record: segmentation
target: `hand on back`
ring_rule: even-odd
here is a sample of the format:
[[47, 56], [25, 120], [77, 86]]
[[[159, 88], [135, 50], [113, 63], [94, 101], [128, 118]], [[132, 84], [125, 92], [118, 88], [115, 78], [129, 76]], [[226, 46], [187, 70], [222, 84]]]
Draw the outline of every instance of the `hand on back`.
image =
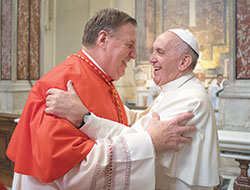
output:
[[46, 104], [47, 108], [45, 110], [46, 113], [49, 114], [62, 118], [66, 119], [72, 123], [73, 125], [77, 127], [81, 125], [83, 116], [89, 112], [89, 111], [84, 105], [81, 101], [74, 88], [70, 79], [67, 84], [67, 91], [62, 90], [54, 88], [49, 89], [46, 93], [48, 95], [46, 99]]
[[191, 138], [189, 137], [184, 137], [183, 135], [187, 133], [193, 132], [197, 129], [193, 126], [182, 126], [181, 123], [186, 120], [191, 118], [194, 116], [193, 113], [183, 113], [168, 121], [160, 121], [160, 117], [158, 113], [154, 112], [150, 121], [145, 130], [148, 132], [151, 137], [154, 147], [157, 152], [162, 151], [178, 151], [179, 149], [179, 144], [186, 144], [191, 143]]

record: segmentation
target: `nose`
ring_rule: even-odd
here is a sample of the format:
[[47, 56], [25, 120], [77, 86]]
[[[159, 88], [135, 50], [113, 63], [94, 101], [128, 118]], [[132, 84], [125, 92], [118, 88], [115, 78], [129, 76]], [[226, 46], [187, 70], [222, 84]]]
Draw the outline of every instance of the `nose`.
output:
[[137, 55], [136, 50], [136, 48], [133, 48], [132, 52], [131, 50], [130, 56], [132, 59], [136, 59]]
[[155, 59], [154, 53], [152, 53], [149, 59], [149, 62], [153, 64], [154, 63], [156, 62], [156, 57]]

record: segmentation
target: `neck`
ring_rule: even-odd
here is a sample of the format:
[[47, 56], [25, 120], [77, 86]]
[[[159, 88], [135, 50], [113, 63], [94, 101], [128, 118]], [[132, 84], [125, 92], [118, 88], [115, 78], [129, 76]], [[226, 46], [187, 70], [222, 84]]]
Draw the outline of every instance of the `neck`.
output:
[[87, 46], [89, 47], [84, 46], [81, 48], [85, 51], [90, 55], [92, 59], [94, 59], [96, 63], [100, 66], [105, 73], [107, 73], [105, 67], [105, 57], [104, 57], [102, 52], [100, 48], [99, 48], [94, 45], [92, 46]]
[[178, 78], [183, 76], [187, 74], [192, 72], [192, 70], [191, 69], [187, 69], [182, 72], [180, 74]]
[[92, 51], [93, 47], [90, 47], [82, 46], [82, 49], [85, 51], [96, 61], [96, 57], [94, 53], [94, 51], [93, 49]]
[[88, 53], [101, 67], [102, 61], [100, 60], [102, 60], [100, 55], [101, 55], [98, 48], [95, 47], [97, 46], [91, 46], [85, 47], [87, 46], [82, 46], [82, 49]]

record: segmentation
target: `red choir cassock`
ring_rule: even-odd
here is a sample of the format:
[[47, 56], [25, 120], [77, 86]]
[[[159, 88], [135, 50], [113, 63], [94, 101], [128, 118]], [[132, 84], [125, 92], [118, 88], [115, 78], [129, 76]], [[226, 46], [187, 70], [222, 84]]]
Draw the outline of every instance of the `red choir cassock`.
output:
[[127, 125], [127, 117], [121, 100], [110, 78], [106, 75], [93, 64], [81, 50], [78, 53], [69, 57], [65, 61], [58, 65], [36, 82], [31, 91], [25, 105], [22, 115], [9, 143], [6, 154], [15, 164], [14, 171], [18, 173], [33, 176], [38, 178], [42, 181], [46, 183], [50, 182], [62, 176], [85, 158], [93, 146], [95, 142], [89, 138], [67, 121], [45, 113], [46, 103], [46, 91], [50, 88], [57, 88], [65, 90], [67, 89], [66, 85], [68, 80], [72, 80], [75, 90], [86, 107], [97, 116], [119, 122]]

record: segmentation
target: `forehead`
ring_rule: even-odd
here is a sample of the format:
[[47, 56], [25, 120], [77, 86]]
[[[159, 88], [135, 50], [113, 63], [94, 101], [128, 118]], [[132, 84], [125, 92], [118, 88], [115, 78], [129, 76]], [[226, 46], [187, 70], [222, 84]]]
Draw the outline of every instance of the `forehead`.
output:
[[166, 32], [164, 33], [157, 37], [157, 38], [154, 43], [154, 48], [166, 48], [164, 49], [171, 47], [173, 44], [174, 40], [176, 37], [173, 33], [169, 32]]
[[130, 41], [135, 43], [136, 41], [136, 26], [134, 26], [134, 25], [130, 23], [126, 23], [121, 26], [116, 30], [115, 37], [125, 41]]

